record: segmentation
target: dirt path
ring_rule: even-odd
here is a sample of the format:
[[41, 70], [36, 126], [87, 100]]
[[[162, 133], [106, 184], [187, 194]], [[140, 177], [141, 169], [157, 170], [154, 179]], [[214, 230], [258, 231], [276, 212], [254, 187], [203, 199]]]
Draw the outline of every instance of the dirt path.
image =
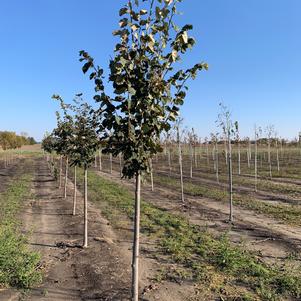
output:
[[[32, 231], [30, 245], [36, 250], [41, 252], [46, 272], [43, 284], [38, 288], [32, 290], [26, 300], [35, 301], [87, 300], [128, 300], [129, 292], [129, 266], [117, 247], [114, 243], [114, 234], [111, 230], [107, 221], [103, 219], [97, 209], [89, 204], [90, 240], [90, 246], [86, 250], [80, 247], [82, 240], [82, 205], [78, 206], [79, 215], [71, 216], [72, 200], [71, 194], [66, 200], [61, 197], [61, 193], [57, 188], [57, 184], [50, 176], [45, 162], [39, 159], [34, 161], [35, 178], [33, 187], [34, 199], [27, 205], [22, 214], [26, 231]], [[79, 204], [81, 199], [79, 192]]]

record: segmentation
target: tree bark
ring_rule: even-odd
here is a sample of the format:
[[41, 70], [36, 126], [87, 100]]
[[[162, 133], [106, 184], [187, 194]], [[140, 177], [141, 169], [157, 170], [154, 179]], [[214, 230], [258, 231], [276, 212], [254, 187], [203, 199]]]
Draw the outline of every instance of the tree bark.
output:
[[229, 136], [228, 141], [228, 168], [229, 186], [229, 198], [230, 208], [229, 221], [232, 222], [233, 222], [233, 183], [232, 166], [232, 152], [231, 139]]
[[[255, 192], [257, 192], [257, 139], [255, 136], [255, 148], [254, 163], [254, 178], [255, 188]], [[256, 137], [256, 133], [255, 131], [255, 135]]]
[[85, 167], [84, 172], [84, 239], [83, 248], [87, 248], [88, 246], [88, 209], [88, 186], [87, 188], [88, 176], [87, 167]]
[[62, 170], [63, 160], [61, 155], [60, 157], [60, 163], [59, 178], [59, 190], [62, 186]]
[[73, 215], [76, 215], [76, 211], [77, 195], [77, 169], [75, 165], [74, 168], [74, 188], [73, 203]]
[[180, 177], [181, 187], [181, 200], [184, 205], [185, 200], [184, 199], [184, 191], [183, 178], [183, 174], [182, 159], [182, 155], [180, 139], [179, 130], [178, 128], [178, 134], [177, 132], [178, 140], [177, 138], [178, 142], [178, 146], [179, 160]]
[[66, 157], [66, 161], [64, 162], [66, 162], [65, 171], [65, 176], [64, 191], [64, 197], [66, 200], [67, 196], [67, 191], [68, 175], [68, 164], [69, 160], [68, 162], [68, 157]]
[[132, 264], [132, 301], [138, 301], [139, 295], [139, 260], [140, 228], [140, 206], [141, 184], [141, 176], [139, 171], [136, 175], [136, 182], [135, 197], [134, 230], [134, 234]]
[[154, 191], [154, 187], [153, 174], [153, 167], [152, 160], [151, 158], [149, 164], [150, 162], [150, 172], [151, 186], [151, 191]]
[[218, 184], [219, 182], [219, 160], [218, 155], [219, 157], [218, 152], [218, 145], [216, 142], [215, 147], [215, 161], [214, 159], [215, 164], [216, 178]]
[[103, 170], [102, 169], [102, 151], [103, 150], [99, 149], [99, 171]]

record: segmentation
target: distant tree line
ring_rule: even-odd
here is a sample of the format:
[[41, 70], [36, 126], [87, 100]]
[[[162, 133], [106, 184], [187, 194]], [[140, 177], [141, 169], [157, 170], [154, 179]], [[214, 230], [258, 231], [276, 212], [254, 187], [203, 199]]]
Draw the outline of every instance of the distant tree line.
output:
[[10, 149], [14, 149], [22, 147], [22, 145], [32, 145], [37, 143], [33, 137], [27, 137], [26, 133], [22, 135], [18, 135], [14, 132], [8, 131], [0, 131], [0, 147], [4, 150]]

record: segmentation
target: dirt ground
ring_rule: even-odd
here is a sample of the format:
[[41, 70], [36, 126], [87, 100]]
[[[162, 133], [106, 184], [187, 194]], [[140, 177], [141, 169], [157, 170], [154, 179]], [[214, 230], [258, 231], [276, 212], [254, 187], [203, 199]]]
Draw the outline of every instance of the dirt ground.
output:
[[[31, 166], [34, 176], [32, 187], [32, 198], [26, 202], [21, 214], [25, 232], [30, 234], [30, 247], [41, 252], [42, 256], [42, 263], [45, 273], [42, 285], [32, 290], [23, 299], [30, 301], [39, 300], [43, 301], [80, 300], [117, 300], [130, 300], [131, 259], [131, 237], [132, 231], [129, 223], [125, 229], [114, 229], [94, 204], [89, 203], [89, 246], [86, 250], [81, 248], [83, 229], [83, 210], [81, 194], [78, 190], [78, 212], [77, 216], [72, 216], [72, 194], [73, 184], [69, 182], [67, 199], [62, 198], [63, 192], [50, 175], [46, 162], [41, 158], [35, 158]], [[180, 205], [179, 194], [165, 187], [156, 186], [153, 193], [148, 185], [143, 186], [143, 198], [162, 208], [166, 209], [171, 212], [181, 212], [193, 223], [200, 225], [205, 225], [214, 233], [228, 230], [231, 239], [234, 243], [244, 241], [248, 248], [259, 251], [263, 259], [267, 261], [282, 261], [290, 252], [299, 250], [301, 239], [301, 228], [288, 226], [280, 222], [245, 209], [235, 208], [235, 221], [234, 225], [227, 224], [227, 204], [203, 198], [186, 198], [188, 206], [183, 210]], [[141, 293], [141, 300], [153, 301], [157, 300], [172, 301], [192, 300], [196, 293], [194, 285], [190, 283], [181, 284], [170, 282], [154, 283], [153, 278], [162, 264], [151, 255], [152, 246], [146, 238], [142, 236], [141, 251]], [[3, 190], [14, 174], [24, 172], [24, 159], [21, 163], [0, 172], [0, 186]], [[134, 186], [132, 182], [120, 180], [118, 171], [111, 174], [102, 172], [101, 175], [124, 185], [133, 190]], [[0, 292], [0, 301], [17, 300], [16, 295], [11, 292]], [[200, 296], [197, 300], [203, 300]]]

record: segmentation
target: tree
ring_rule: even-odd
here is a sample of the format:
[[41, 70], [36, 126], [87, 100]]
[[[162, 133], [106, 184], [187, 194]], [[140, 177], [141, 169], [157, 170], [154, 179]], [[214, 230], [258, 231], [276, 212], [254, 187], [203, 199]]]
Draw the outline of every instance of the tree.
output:
[[218, 116], [218, 123], [220, 127], [221, 127], [225, 138], [227, 149], [227, 163], [228, 169], [229, 197], [229, 204], [230, 208], [229, 219], [230, 222], [233, 222], [233, 183], [232, 162], [232, 140], [235, 130], [234, 132], [234, 127], [233, 123], [231, 119], [231, 114], [227, 107], [220, 103], [220, 112]]
[[[71, 140], [73, 133], [74, 121], [72, 116], [68, 112], [69, 106], [64, 103], [62, 98], [58, 95], [53, 95], [52, 98], [60, 102], [60, 107], [63, 112], [63, 119], [58, 111], [56, 112], [57, 120], [57, 127], [54, 129], [53, 134], [56, 138], [55, 152], [61, 156], [65, 157], [65, 172], [64, 193], [64, 198], [68, 197], [67, 196], [68, 171], [69, 163], [69, 151], [71, 147]], [[62, 167], [60, 163], [60, 177], [59, 182], [61, 182]]]
[[[56, 95], [55, 98], [59, 100], [64, 113], [64, 119], [67, 123], [59, 123], [60, 130], [54, 130], [55, 133], [61, 134], [60, 138], [63, 137], [60, 142], [66, 145], [59, 145], [63, 152], [69, 159], [70, 166], [74, 166], [75, 179], [74, 182], [74, 193], [73, 214], [75, 214], [76, 202], [76, 167], [83, 167], [84, 171], [84, 222], [83, 245], [84, 248], [88, 247], [88, 188], [87, 184], [88, 180], [88, 169], [93, 163], [95, 159], [95, 152], [99, 149], [100, 143], [99, 137], [96, 131], [96, 120], [94, 117], [94, 111], [91, 106], [84, 102], [82, 98], [82, 94], [77, 94], [74, 100], [75, 105], [65, 104], [60, 96]], [[75, 114], [73, 117], [67, 110], [72, 110]]]
[[273, 125], [268, 125], [265, 130], [267, 139], [268, 147], [268, 155], [269, 171], [270, 179], [272, 179], [272, 171], [271, 154], [271, 145], [272, 139], [274, 135], [275, 132], [274, 127]]
[[113, 130], [113, 134], [108, 136], [108, 145], [105, 151], [109, 152], [116, 156], [122, 152], [124, 160], [123, 175], [129, 178], [136, 177], [134, 242], [133, 247], [132, 300], [138, 300], [138, 267], [139, 245], [140, 199], [140, 184], [142, 172], [148, 172], [150, 159], [161, 150], [159, 139], [161, 133], [170, 129], [170, 123], [175, 121], [179, 111], [179, 107], [183, 104], [188, 88], [185, 84], [189, 78], [195, 78], [199, 70], [208, 69], [207, 63], [199, 63], [186, 70], [175, 70], [175, 65], [188, 50], [194, 46], [195, 40], [187, 34], [192, 30], [192, 25], [186, 25], [179, 29], [174, 22], [174, 18], [177, 14], [177, 4], [182, 0], [154, 0], [141, 3], [137, 0], [133, 2], [129, 0], [125, 6], [120, 9], [119, 14], [121, 18], [118, 29], [112, 33], [120, 38], [120, 42], [116, 44], [115, 55], [110, 62], [110, 71], [109, 80], [113, 86], [115, 97], [108, 96], [105, 92], [103, 81], [103, 70], [94, 64], [93, 58], [85, 51], [80, 52], [81, 60], [85, 62], [83, 66], [83, 73], [91, 69], [90, 77], [95, 83], [95, 89], [97, 93], [94, 98], [100, 105], [99, 112], [103, 117], [98, 127]]
[[255, 192], [257, 192], [257, 179], [258, 169], [257, 165], [258, 157], [257, 152], [258, 154], [258, 139], [260, 138], [262, 131], [260, 127], [258, 129], [256, 125], [255, 124], [254, 131], [254, 140], [255, 146], [254, 163], [254, 178], [255, 188]]

